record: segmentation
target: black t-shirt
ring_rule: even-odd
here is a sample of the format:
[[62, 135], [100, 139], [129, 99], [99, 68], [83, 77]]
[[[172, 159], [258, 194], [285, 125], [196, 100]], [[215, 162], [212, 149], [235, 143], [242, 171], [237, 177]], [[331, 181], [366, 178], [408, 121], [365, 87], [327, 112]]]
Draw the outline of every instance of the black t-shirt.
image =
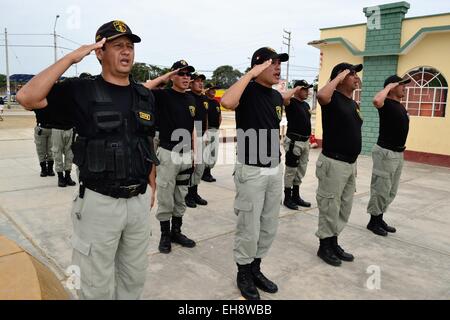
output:
[[[209, 99], [204, 95], [198, 95], [192, 92], [188, 93], [194, 98], [195, 102], [196, 109], [195, 112], [195, 119], [197, 132], [197, 136], [201, 136], [206, 132], [207, 128], [209, 101]], [[201, 129], [200, 127], [200, 123], [198, 122], [201, 122]]]
[[[190, 94], [178, 92], [172, 89], [157, 89], [152, 91], [155, 97], [156, 103], [156, 122], [159, 132], [160, 145], [167, 149], [172, 149], [182, 141], [184, 146], [191, 146], [192, 133], [194, 126], [194, 118], [196, 113], [195, 100]], [[172, 139], [172, 135], [176, 129], [182, 129], [182, 132]]]
[[301, 101], [295, 98], [291, 98], [289, 106], [285, 107], [288, 124], [287, 129], [287, 134], [291, 133], [294, 134], [310, 137], [311, 133], [311, 117], [310, 108], [309, 104], [305, 101]]
[[208, 127], [210, 128], [214, 128], [218, 129], [220, 126], [220, 120], [221, 110], [219, 102], [218, 102], [214, 99], [208, 99], [209, 106], [208, 109]]
[[363, 121], [356, 102], [336, 90], [332, 96], [331, 102], [327, 105], [321, 106], [322, 114], [323, 140], [323, 152], [338, 154], [352, 159], [353, 163], [357, 158], [361, 151], [362, 145], [361, 126], [362, 128]]
[[[49, 108], [52, 120], [59, 122], [69, 121], [76, 129], [79, 134], [83, 136], [90, 136], [93, 132], [88, 132], [89, 128], [86, 124], [93, 121], [89, 112], [90, 104], [85, 93], [92, 91], [93, 81], [97, 80], [88, 79], [70, 78], [54, 85], [47, 97], [48, 105], [46, 108]], [[122, 113], [123, 118], [129, 121], [131, 114], [131, 108], [133, 103], [132, 90], [132, 85], [124, 86], [120, 86], [107, 82], [102, 78], [99, 79], [112, 100], [113, 111], [118, 111]]]
[[36, 121], [37, 125], [43, 128], [51, 129], [52, 128], [51, 125], [52, 120], [51, 117], [51, 108], [45, 107], [47, 108], [38, 109], [34, 109], [33, 112], [34, 112], [36, 117]]
[[246, 164], [261, 167], [275, 167], [279, 165], [281, 157], [280, 148], [279, 124], [282, 118], [282, 111], [283, 99], [280, 93], [274, 89], [263, 86], [253, 80], [247, 86], [242, 95], [238, 106], [235, 113], [238, 143], [237, 150], [238, 162]]
[[378, 109], [380, 120], [379, 134], [378, 143], [388, 145], [394, 147], [404, 147], [406, 142], [409, 130], [409, 116], [407, 111], [403, 105], [400, 102], [387, 98], [384, 103], [383, 107]]

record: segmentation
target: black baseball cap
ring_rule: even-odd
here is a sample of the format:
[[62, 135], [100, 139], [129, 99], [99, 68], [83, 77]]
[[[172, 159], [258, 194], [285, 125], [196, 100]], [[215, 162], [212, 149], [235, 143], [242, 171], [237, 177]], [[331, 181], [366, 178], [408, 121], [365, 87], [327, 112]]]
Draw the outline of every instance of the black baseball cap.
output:
[[363, 65], [361, 64], [354, 65], [347, 63], [343, 62], [345, 63], [340, 63], [333, 68], [330, 78], [331, 80], [335, 79], [340, 72], [345, 70], [348, 69], [351, 71], [358, 72], [359, 72], [363, 69]]
[[393, 83], [406, 84], [411, 82], [411, 80], [410, 78], [404, 79], [396, 75], [392, 75], [386, 79], [384, 83], [384, 87], [386, 87], [388, 84]]
[[131, 29], [122, 21], [118, 20], [114, 20], [106, 23], [101, 26], [96, 32], [95, 41], [97, 42], [105, 38], [109, 41], [117, 38], [122, 36], [126, 36], [131, 39], [132, 43], [137, 43], [141, 42], [141, 38], [138, 36], [132, 33]]
[[201, 81], [205, 81], [206, 80], [206, 76], [204, 74], [194, 73], [193, 72], [191, 79], [194, 80], [198, 79], [199, 78], [203, 80]]
[[294, 83], [294, 88], [299, 86], [303, 88], [308, 89], [313, 87], [313, 85], [308, 83], [307, 81], [303, 80], [299, 80]]
[[91, 78], [92, 76], [90, 73], [84, 72], [80, 74], [79, 77], [81, 79]]
[[205, 87], [206, 90], [215, 90], [220, 88], [212, 84], [207, 84]]
[[266, 61], [270, 59], [278, 59], [282, 62], [285, 62], [289, 60], [289, 55], [286, 53], [282, 53], [278, 54], [275, 50], [269, 47], [264, 47], [255, 51], [252, 57], [251, 63], [251, 67], [261, 64]]
[[172, 71], [179, 69], [187, 69], [188, 72], [192, 73], [196, 70], [195, 69], [194, 67], [189, 65], [185, 60], [179, 60], [172, 65], [171, 70]]

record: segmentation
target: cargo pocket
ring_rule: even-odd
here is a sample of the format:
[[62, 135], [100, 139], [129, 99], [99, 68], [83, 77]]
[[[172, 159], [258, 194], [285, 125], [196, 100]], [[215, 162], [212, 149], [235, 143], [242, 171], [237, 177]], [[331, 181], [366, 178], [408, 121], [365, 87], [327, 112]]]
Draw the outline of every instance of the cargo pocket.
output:
[[92, 273], [92, 265], [91, 258], [92, 260], [91, 251], [91, 244], [82, 240], [76, 234], [72, 234], [72, 246], [74, 251], [73, 254], [73, 259], [72, 263], [80, 268], [80, 277], [81, 281], [89, 286], [93, 286]]
[[324, 178], [326, 173], [325, 170], [325, 163], [322, 161], [321, 160], [317, 160], [316, 165], [316, 176], [319, 180], [320, 179]]
[[389, 172], [381, 171], [382, 170], [373, 169], [372, 176], [371, 189], [372, 193], [374, 193], [380, 195], [385, 195], [389, 194], [391, 181]]
[[317, 202], [319, 210], [325, 212], [329, 212], [331, 205], [334, 200], [335, 197], [334, 194], [328, 193], [321, 190], [318, 190], [317, 195]]
[[252, 235], [253, 217], [253, 204], [249, 201], [239, 199], [235, 199], [234, 206], [234, 211], [238, 218], [237, 223], [237, 229], [241, 235], [245, 235], [249, 237]]

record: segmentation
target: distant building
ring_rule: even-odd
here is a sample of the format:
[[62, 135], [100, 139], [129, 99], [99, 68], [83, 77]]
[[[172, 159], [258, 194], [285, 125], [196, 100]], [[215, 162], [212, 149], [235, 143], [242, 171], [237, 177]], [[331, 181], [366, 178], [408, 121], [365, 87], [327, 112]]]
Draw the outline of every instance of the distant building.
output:
[[[409, 77], [414, 80], [408, 85], [404, 103], [410, 115], [410, 128], [405, 159], [419, 162], [446, 166], [450, 167], [450, 125], [448, 83], [450, 79], [450, 13], [445, 13], [418, 17], [404, 18], [411, 4], [405, 2], [396, 2], [362, 9], [367, 18], [367, 23], [321, 29], [321, 39], [308, 43], [321, 50], [321, 66], [319, 78], [319, 89], [328, 82], [333, 66], [340, 62], [348, 62], [354, 64], [365, 64], [361, 75], [363, 87], [355, 93], [355, 97], [360, 103], [364, 119], [363, 132], [363, 154], [369, 154], [378, 137], [379, 121], [377, 110], [372, 106], [372, 99], [376, 93], [383, 88], [383, 82], [389, 75], [396, 74], [402, 77]], [[317, 108], [316, 138], [321, 139], [322, 133], [320, 108]]]

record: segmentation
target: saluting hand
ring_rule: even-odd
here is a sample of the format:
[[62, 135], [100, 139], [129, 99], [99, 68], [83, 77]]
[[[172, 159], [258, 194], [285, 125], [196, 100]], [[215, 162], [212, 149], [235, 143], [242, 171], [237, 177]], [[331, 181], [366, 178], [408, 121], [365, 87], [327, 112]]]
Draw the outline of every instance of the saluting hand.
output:
[[270, 59], [259, 65], [255, 65], [248, 73], [252, 75], [252, 78], [256, 78], [258, 76], [266, 69], [272, 64], [272, 59]]
[[167, 73], [161, 76], [161, 81], [166, 84], [167, 83], [169, 82], [170, 78], [171, 77], [179, 72], [180, 68], [175, 70], [174, 70]]
[[106, 38], [103, 38], [102, 40], [96, 43], [88, 45], [84, 45], [79, 48], [76, 50], [68, 54], [69, 58], [70, 57], [73, 64], [80, 62], [83, 58], [90, 54], [93, 51], [97, 49], [102, 48], [106, 41]]
[[339, 79], [339, 83], [343, 83], [342, 82], [345, 78], [351, 71], [348, 69], [343, 70], [341, 73], [338, 74], [336, 78]]
[[397, 82], [393, 83], [391, 83], [386, 86], [386, 88], [388, 92], [399, 85], [399, 83]]

